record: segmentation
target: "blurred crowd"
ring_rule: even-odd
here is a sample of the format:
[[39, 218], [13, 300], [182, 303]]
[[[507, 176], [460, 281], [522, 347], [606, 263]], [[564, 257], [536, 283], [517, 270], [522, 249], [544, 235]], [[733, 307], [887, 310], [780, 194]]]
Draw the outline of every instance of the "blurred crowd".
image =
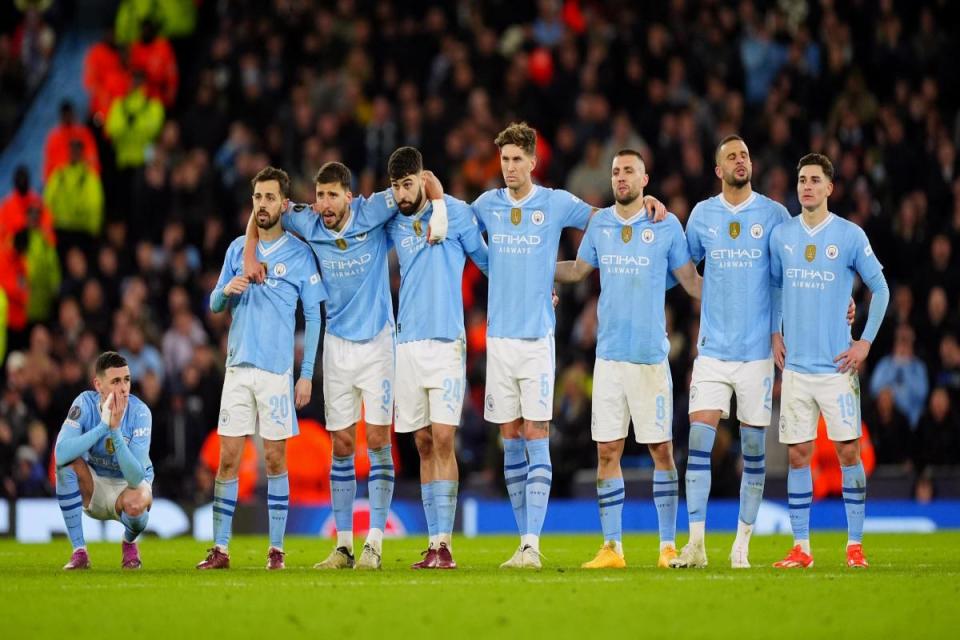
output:
[[[896, 466], [911, 483], [960, 460], [960, 177], [956, 152], [960, 141], [960, 8], [948, 1], [847, 0], [600, 2], [566, 0], [429, 2], [287, 0], [216, 2], [123, 0], [114, 27], [86, 55], [84, 77], [90, 104], [61, 106], [61, 122], [49, 134], [42, 177], [19, 171], [13, 184], [0, 186], [0, 312], [6, 336], [0, 416], [0, 496], [47, 495], [51, 444], [75, 395], [90, 385], [89, 365], [99, 351], [114, 347], [129, 359], [136, 392], [153, 410], [153, 457], [158, 495], [205, 501], [209, 470], [199, 453], [216, 426], [229, 317], [210, 314], [207, 304], [227, 247], [249, 215], [250, 178], [268, 163], [291, 173], [294, 200], [310, 202], [315, 170], [327, 160], [341, 160], [355, 171], [355, 194], [387, 188], [386, 159], [400, 145], [415, 145], [451, 194], [469, 201], [488, 188], [502, 185], [494, 136], [509, 121], [526, 120], [539, 130], [537, 182], [571, 191], [597, 207], [611, 204], [609, 160], [620, 147], [640, 149], [651, 177], [648, 189], [684, 222], [695, 203], [718, 192], [712, 149], [723, 135], [742, 134], [753, 153], [753, 188], [799, 212], [794, 186], [796, 160], [807, 151], [826, 152], [838, 169], [830, 209], [865, 228], [893, 291], [889, 313], [863, 373], [862, 408], [879, 464]], [[560, 291], [556, 336], [558, 363], [553, 435], [554, 493], [569, 494], [578, 473], [597, 462], [589, 428], [598, 280]], [[482, 420], [486, 280], [472, 268], [465, 279], [469, 387], [457, 448], [465, 487], [502, 483], [496, 429]], [[39, 10], [26, 10], [0, 38], [0, 140], [15, 129], [23, 102], [43, 79], [58, 34]], [[667, 313], [675, 394], [677, 457], [685, 456], [688, 375], [696, 352], [699, 308], [680, 291], [669, 292]], [[737, 493], [738, 436], [735, 425], [724, 424], [715, 456], [714, 494]], [[413, 481], [418, 467], [412, 443], [401, 437], [402, 474]], [[624, 465], [650, 465], [642, 450], [629, 443]], [[320, 384], [303, 416], [323, 420]], [[856, 293], [858, 335], [869, 304], [862, 287]], [[560, 259], [574, 257], [580, 235], [563, 237]], [[393, 264], [394, 294], [400, 278]]]

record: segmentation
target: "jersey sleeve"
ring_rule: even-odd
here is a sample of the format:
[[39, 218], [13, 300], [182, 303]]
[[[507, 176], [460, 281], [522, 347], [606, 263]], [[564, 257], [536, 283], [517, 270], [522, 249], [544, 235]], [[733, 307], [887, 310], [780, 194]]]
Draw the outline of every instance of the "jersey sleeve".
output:
[[488, 192], [485, 192], [478, 197], [470, 206], [473, 214], [477, 220], [479, 228], [481, 232], [486, 231], [489, 227], [489, 220], [487, 216], [488, 214], [486, 206], [487, 200], [489, 199]]
[[782, 288], [782, 259], [779, 248], [783, 245], [780, 239], [781, 235], [780, 231], [782, 227], [782, 225], [775, 228], [768, 236], [768, 247], [770, 258], [770, 282], [773, 287]]
[[668, 219], [669, 227], [672, 235], [670, 246], [668, 252], [668, 271], [672, 272], [690, 262], [691, 256], [685, 235], [678, 219], [671, 213]]
[[686, 237], [688, 246], [688, 250], [692, 260], [695, 264], [699, 264], [703, 260], [705, 253], [700, 230], [702, 213], [701, 204], [695, 206], [689, 218], [686, 229]]
[[599, 267], [599, 262], [595, 242], [597, 227], [596, 220], [587, 230], [583, 237], [577, 253], [577, 259], [589, 264], [595, 268]]
[[309, 230], [314, 223], [317, 215], [308, 204], [291, 204], [286, 211], [281, 217], [281, 223], [284, 230], [293, 232], [305, 238], [309, 238]]
[[134, 457], [143, 469], [146, 480], [153, 482], [153, 469], [150, 461], [149, 454], [152, 436], [152, 412], [144, 403], [139, 409], [134, 427], [133, 434], [129, 444], [129, 448]]
[[851, 230], [851, 247], [853, 254], [852, 263], [851, 265], [865, 282], [874, 278], [882, 272], [883, 268], [881, 264], [875, 255], [867, 237], [862, 228], [854, 225]]
[[320, 306], [328, 297], [325, 286], [319, 273], [312, 255], [308, 255], [310, 250], [305, 248], [305, 253], [301, 259], [301, 276], [299, 286], [300, 296], [304, 309], [304, 315], [308, 318], [320, 319]]
[[562, 213], [563, 227], [574, 227], [582, 230], [586, 228], [589, 222], [594, 209], [591, 205], [587, 204], [575, 195], [563, 190], [558, 190], [554, 192], [554, 201]]
[[235, 257], [238, 250], [238, 244], [236, 241], [228, 247], [220, 274], [215, 287], [210, 296], [210, 306], [212, 311], [217, 312], [223, 311], [227, 304], [227, 299], [224, 293], [224, 289], [231, 280], [238, 274], [237, 270]]
[[480, 231], [479, 222], [470, 207], [464, 203], [455, 201], [448, 201], [448, 213], [457, 230], [457, 236], [465, 252], [485, 275], [488, 271], [488, 248]]
[[[100, 416], [95, 403], [89, 402], [86, 398], [86, 392], [78, 396], [72, 404], [58, 434], [55, 444], [54, 455], [58, 466], [63, 466], [82, 456], [100, 440], [108, 431], [107, 425], [101, 424]], [[91, 428], [84, 433], [84, 426]]]
[[369, 227], [372, 228], [383, 226], [397, 215], [398, 209], [390, 189], [375, 193], [368, 199], [359, 196], [354, 200], [359, 202], [357, 206], [358, 217], [363, 218]]

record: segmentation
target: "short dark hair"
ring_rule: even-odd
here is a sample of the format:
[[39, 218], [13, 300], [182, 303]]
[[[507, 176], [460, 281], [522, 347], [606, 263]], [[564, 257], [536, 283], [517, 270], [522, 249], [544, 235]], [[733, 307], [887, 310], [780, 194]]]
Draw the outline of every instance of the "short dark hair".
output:
[[255, 188], [257, 183], [275, 180], [278, 182], [281, 197], [284, 198], [288, 197], [291, 182], [287, 173], [281, 169], [276, 168], [271, 166], [267, 166], [258, 172], [251, 181], [251, 187]]
[[810, 165], [816, 165], [821, 167], [825, 176], [828, 180], [832, 181], [834, 176], [834, 168], [832, 163], [827, 156], [819, 153], [809, 153], [801, 158], [797, 166], [798, 173], [802, 167]]
[[129, 366], [127, 360], [121, 355], [114, 351], [106, 351], [99, 355], [95, 364], [95, 373], [99, 376], [104, 374], [109, 369]]
[[531, 156], [535, 155], [537, 136], [536, 131], [525, 122], [512, 123], [499, 133], [495, 139], [495, 143], [500, 149], [509, 144], [513, 144], [519, 147], [526, 153]]
[[715, 149], [715, 160], [719, 157], [720, 151], [723, 146], [728, 143], [734, 141], [740, 141], [745, 143], [744, 139], [740, 135], [734, 134], [729, 134], [719, 141]]
[[405, 146], [397, 149], [392, 153], [388, 161], [388, 176], [391, 181], [398, 180], [407, 176], [418, 173], [423, 170], [423, 162], [421, 153], [415, 148], [409, 146]]
[[342, 163], [338, 162], [327, 162], [322, 165], [315, 176], [315, 184], [323, 184], [338, 183], [346, 190], [350, 191], [352, 183], [352, 175], [350, 169]]
[[625, 148], [616, 152], [614, 157], [633, 156], [638, 158], [641, 164], [645, 166], [645, 162], [640, 152], [634, 149], [629, 148]]

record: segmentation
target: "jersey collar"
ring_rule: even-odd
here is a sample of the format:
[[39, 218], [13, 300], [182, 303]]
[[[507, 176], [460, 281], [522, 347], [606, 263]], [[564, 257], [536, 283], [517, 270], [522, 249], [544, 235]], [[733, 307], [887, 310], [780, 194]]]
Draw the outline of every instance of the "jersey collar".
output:
[[828, 214], [824, 220], [813, 228], [808, 227], [803, 218], [802, 215], [798, 216], [800, 220], [800, 224], [809, 236], [813, 237], [829, 225], [835, 217], [832, 212], [828, 212]]
[[720, 202], [731, 214], [737, 214], [754, 202], [757, 195], [756, 192], [751, 192], [751, 195], [744, 201], [738, 205], [734, 205], [728, 202], [721, 192], [718, 196]]
[[531, 191], [526, 196], [519, 200], [514, 200], [510, 194], [509, 188], [504, 187], [504, 194], [508, 202], [514, 207], [521, 206], [530, 200], [537, 192], [539, 188], [537, 184], [532, 184]]
[[620, 216], [615, 207], [612, 208], [613, 217], [619, 222], [624, 225], [629, 226], [647, 216], [646, 208], [645, 207], [629, 218], [624, 218]]
[[262, 255], [266, 257], [273, 253], [287, 242], [288, 235], [285, 233], [268, 247], [264, 245], [262, 241], [258, 240], [258, 247]]

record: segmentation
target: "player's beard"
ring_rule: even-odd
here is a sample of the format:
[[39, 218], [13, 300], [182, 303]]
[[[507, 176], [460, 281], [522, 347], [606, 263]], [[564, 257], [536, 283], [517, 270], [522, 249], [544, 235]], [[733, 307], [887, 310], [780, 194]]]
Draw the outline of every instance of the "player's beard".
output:
[[329, 212], [323, 211], [320, 212], [321, 218], [325, 227], [329, 229], [334, 229], [342, 223], [349, 209], [350, 204], [345, 202], [338, 216], [336, 216], [332, 223], [328, 224], [326, 216]]
[[[262, 209], [257, 212], [257, 226], [261, 229], [268, 230], [274, 228], [279, 223], [281, 212], [278, 210], [274, 216], [266, 209]], [[261, 218], [260, 213], [267, 213], [268, 217], [266, 221], [261, 222]]]
[[419, 211], [423, 204], [425, 195], [422, 186], [418, 193], [417, 199], [412, 203], [402, 202], [398, 202], [398, 208], [403, 216], [410, 216]]
[[630, 189], [625, 196], [621, 197], [617, 196], [615, 200], [619, 205], [624, 206], [628, 206], [635, 202], [638, 197], [639, 197], [640, 193], [639, 189], [636, 190]]
[[735, 172], [725, 173], [723, 178], [725, 183], [730, 186], [737, 188], [740, 188], [750, 183], [752, 178], [752, 173], [750, 169], [746, 168], [745, 171], [745, 176], [742, 178], [738, 178]]

